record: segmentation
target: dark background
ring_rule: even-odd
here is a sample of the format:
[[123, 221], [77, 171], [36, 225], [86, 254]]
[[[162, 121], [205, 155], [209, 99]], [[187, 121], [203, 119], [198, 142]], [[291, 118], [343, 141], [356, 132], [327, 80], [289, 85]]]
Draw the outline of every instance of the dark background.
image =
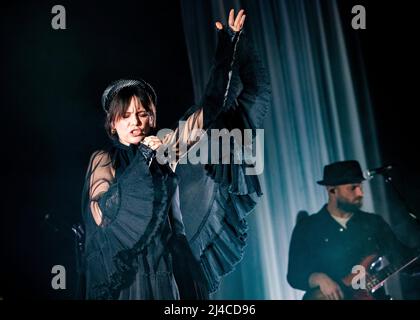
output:
[[[127, 77], [141, 77], [148, 80], [156, 89], [158, 96], [158, 121], [161, 127], [168, 127], [194, 102], [188, 59], [184, 41], [179, 1], [144, 1], [92, 2], [59, 1], [66, 9], [68, 30], [52, 30], [51, 25], [51, 9], [57, 2], [17, 1], [12, 4], [1, 4], [1, 78], [3, 127], [2, 176], [2, 276], [0, 296], [6, 299], [65, 299], [72, 298], [75, 290], [75, 270], [74, 241], [69, 227], [80, 219], [80, 198], [84, 175], [90, 154], [108, 142], [103, 127], [103, 113], [100, 106], [100, 95], [111, 80]], [[360, 65], [365, 67], [383, 162], [398, 164], [393, 173], [397, 185], [415, 212], [420, 212], [419, 127], [417, 115], [418, 99], [419, 51], [414, 44], [418, 36], [414, 4], [386, 1], [339, 1], [347, 45], [354, 70], [354, 83], [361, 86], [363, 81]], [[367, 30], [356, 31], [350, 28], [351, 7], [356, 4], [364, 4], [367, 11]], [[64, 265], [67, 271], [67, 290], [51, 290], [51, 269], [53, 265]], [[397, 228], [406, 215], [401, 204], [389, 186], [387, 191], [394, 208], [392, 220]], [[359, 101], [361, 109], [365, 102]]]
[[[417, 115], [419, 104], [417, 96], [419, 83], [418, 78], [419, 70], [419, 49], [416, 43], [419, 33], [415, 15], [416, 11], [413, 4], [406, 2], [395, 4], [389, 1], [340, 1], [343, 23], [347, 46], [355, 72], [354, 83], [357, 88], [366, 84], [369, 88], [370, 98], [372, 104], [382, 160], [378, 165], [389, 164], [395, 164], [393, 175], [396, 185], [404, 195], [411, 209], [420, 209], [420, 142], [419, 123]], [[367, 30], [355, 32], [346, 21], [352, 21], [351, 7], [355, 4], [364, 4], [367, 12]], [[358, 73], [359, 65], [364, 67], [366, 75], [366, 80], [362, 79]], [[364, 109], [366, 102], [359, 99], [359, 108]], [[364, 128], [367, 133], [368, 128]]]

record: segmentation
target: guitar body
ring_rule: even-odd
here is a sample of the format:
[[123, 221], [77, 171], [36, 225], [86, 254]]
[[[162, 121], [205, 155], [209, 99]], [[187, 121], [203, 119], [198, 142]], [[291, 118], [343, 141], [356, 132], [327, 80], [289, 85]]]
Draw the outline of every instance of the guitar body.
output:
[[[341, 280], [341, 288], [343, 292], [345, 300], [389, 300], [392, 298], [386, 295], [384, 290], [378, 290], [382, 287], [386, 280], [390, 278], [394, 274], [419, 261], [420, 257], [418, 254], [397, 264], [389, 264], [388, 266], [381, 268], [381, 258], [375, 254], [368, 256], [361, 261], [358, 266], [363, 266], [365, 272], [363, 284], [360, 280], [363, 279], [363, 275], [358, 272], [349, 274]], [[318, 287], [306, 292], [302, 300], [327, 300]], [[353, 283], [358, 286], [364, 284], [366, 288], [353, 289]], [[359, 268], [355, 271], [364, 270]], [[376, 268], [378, 264], [380, 268]]]
[[[376, 300], [375, 296], [369, 290], [365, 289], [352, 289], [352, 279], [358, 275], [358, 273], [355, 274], [351, 273], [342, 279], [341, 288], [343, 292], [345, 300]], [[303, 300], [326, 300], [328, 299], [324, 296], [319, 288], [314, 288], [314, 289], [307, 291], [303, 297]], [[359, 265], [364, 267], [366, 271], [366, 277], [370, 277], [369, 271], [372, 265], [378, 258], [377, 254], [373, 254], [363, 259], [359, 264]]]

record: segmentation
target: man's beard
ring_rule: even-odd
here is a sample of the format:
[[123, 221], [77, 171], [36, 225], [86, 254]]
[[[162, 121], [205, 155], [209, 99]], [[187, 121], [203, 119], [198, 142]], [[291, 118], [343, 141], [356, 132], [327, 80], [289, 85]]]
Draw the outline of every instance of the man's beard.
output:
[[362, 200], [360, 202], [356, 203], [350, 203], [345, 200], [341, 200], [337, 198], [337, 208], [345, 212], [355, 212], [359, 210], [362, 206], [363, 205]]

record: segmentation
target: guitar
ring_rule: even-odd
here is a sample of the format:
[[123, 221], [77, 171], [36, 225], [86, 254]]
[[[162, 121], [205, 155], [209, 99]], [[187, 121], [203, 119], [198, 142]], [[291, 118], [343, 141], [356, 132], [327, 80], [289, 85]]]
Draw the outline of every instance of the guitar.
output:
[[[419, 260], [420, 256], [416, 256], [398, 264], [391, 264], [376, 272], [374, 272], [375, 266], [380, 262], [382, 258], [375, 254], [373, 254], [363, 259], [359, 265], [363, 266], [366, 271], [365, 288], [355, 289], [352, 288], [353, 279], [360, 274], [358, 273], [350, 273], [341, 280], [342, 284], [341, 287], [344, 295], [344, 299], [349, 300], [376, 300], [375, 295], [375, 291], [382, 287], [387, 280], [393, 275], [404, 269], [415, 262]], [[314, 289], [307, 291], [303, 297], [303, 300], [327, 300], [319, 288], [314, 288]]]

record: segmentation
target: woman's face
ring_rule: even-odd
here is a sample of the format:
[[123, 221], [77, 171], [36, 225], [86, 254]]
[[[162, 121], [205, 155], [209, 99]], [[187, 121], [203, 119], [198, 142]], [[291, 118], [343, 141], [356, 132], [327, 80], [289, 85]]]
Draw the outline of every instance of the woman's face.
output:
[[140, 100], [135, 96], [133, 96], [127, 109], [123, 116], [118, 118], [113, 121], [113, 126], [117, 133], [121, 143], [126, 145], [135, 144], [139, 144], [148, 134], [150, 130], [149, 114], [143, 106]]

